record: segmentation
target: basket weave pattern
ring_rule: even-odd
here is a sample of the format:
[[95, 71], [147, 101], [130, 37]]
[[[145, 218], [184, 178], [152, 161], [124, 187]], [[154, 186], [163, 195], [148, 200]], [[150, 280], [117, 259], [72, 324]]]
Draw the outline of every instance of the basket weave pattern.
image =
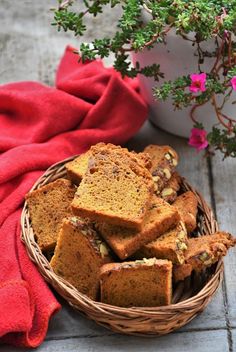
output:
[[[174, 289], [172, 304], [167, 306], [158, 307], [124, 308], [109, 305], [94, 301], [81, 293], [65, 280], [54, 273], [47, 259], [42, 253], [35, 240], [33, 230], [31, 226], [27, 203], [25, 203], [21, 216], [22, 238], [31, 259], [36, 265], [38, 269], [48, 283], [72, 306], [99, 324], [118, 332], [127, 334], [147, 336], [160, 335], [164, 335], [185, 325], [204, 309], [218, 288], [223, 275], [223, 260], [219, 261], [211, 273], [204, 273], [199, 277], [193, 275], [177, 285]], [[182, 178], [182, 189], [194, 192], [198, 200], [198, 208], [200, 216], [198, 218], [198, 235], [211, 234], [218, 230], [218, 226], [211, 210], [200, 194], [196, 191]], [[41, 176], [32, 189], [36, 189], [61, 177], [66, 177], [66, 173], [65, 164], [76, 157], [76, 155], [52, 166]]]

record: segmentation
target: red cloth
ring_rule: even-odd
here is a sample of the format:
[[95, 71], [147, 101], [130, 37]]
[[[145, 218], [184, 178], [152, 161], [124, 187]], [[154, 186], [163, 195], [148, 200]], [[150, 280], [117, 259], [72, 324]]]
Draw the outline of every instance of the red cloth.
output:
[[95, 61], [84, 64], [78, 63], [78, 58], [68, 46], [58, 70], [56, 80], [56, 88], [49, 87], [35, 82], [24, 82], [7, 84], [0, 87], [0, 337], [0, 341], [31, 347], [36, 347], [42, 342], [46, 334], [50, 316], [61, 307], [27, 255], [24, 246], [20, 240], [20, 228], [19, 223], [20, 211], [25, 195], [45, 169], [54, 163], [67, 157], [84, 151], [91, 145], [101, 141], [119, 144], [126, 142], [142, 125], [147, 115], [147, 109], [137, 90], [137, 81], [128, 79], [122, 80], [119, 74], [112, 69], [104, 68], [101, 62]]

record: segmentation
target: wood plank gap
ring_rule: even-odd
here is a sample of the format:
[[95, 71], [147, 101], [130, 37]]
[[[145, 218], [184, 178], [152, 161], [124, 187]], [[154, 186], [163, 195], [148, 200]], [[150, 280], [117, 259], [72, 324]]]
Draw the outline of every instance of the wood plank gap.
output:
[[[95, 335], [89, 334], [79, 335], [63, 336], [63, 335], [56, 337], [49, 337], [44, 340], [46, 341], [56, 341], [74, 339], [88, 338], [88, 339], [92, 338], [96, 338], [112, 336], [132, 336], [130, 335], [126, 335], [117, 333], [113, 332], [115, 333], [99, 334], [93, 334]], [[195, 332], [197, 333], [199, 332], [203, 332], [210, 331], [208, 332], [215, 331], [227, 331], [227, 328], [219, 327], [221, 328], [215, 327], [217, 328], [196, 328], [190, 329], [186, 331], [186, 330], [180, 331], [182, 330], [177, 330], [171, 333], [172, 334], [187, 334]], [[153, 338], [158, 338], [162, 336], [157, 336], [153, 335], [151, 336], [144, 336], [144, 339]], [[233, 327], [232, 330], [236, 330], [236, 327]], [[165, 336], [167, 335], [162, 335]]]
[[[229, 308], [227, 291], [225, 278], [225, 274], [224, 272], [222, 283], [223, 303], [224, 305], [225, 319], [227, 330], [227, 337], [229, 348], [229, 352], [233, 352], [233, 346], [232, 329], [229, 317]], [[214, 178], [212, 164], [212, 159], [211, 157], [207, 157], [208, 177], [211, 201], [211, 206], [215, 215], [216, 221], [217, 219], [217, 208], [214, 191]]]
[[74, 335], [66, 336], [61, 335], [61, 336], [50, 337], [46, 337], [45, 340], [46, 341], [51, 341], [64, 340], [75, 339], [88, 338], [92, 338], [112, 336], [118, 335], [117, 333], [113, 332], [114, 333], [110, 332], [112, 333], [102, 334], [92, 334]]
[[177, 330], [173, 332], [172, 333], [172, 334], [176, 334], [189, 333], [195, 332], [216, 331], [223, 331], [227, 330], [227, 327], [219, 327], [203, 328], [197, 327], [199, 328], [192, 328], [191, 330], [191, 328], [187, 330]]

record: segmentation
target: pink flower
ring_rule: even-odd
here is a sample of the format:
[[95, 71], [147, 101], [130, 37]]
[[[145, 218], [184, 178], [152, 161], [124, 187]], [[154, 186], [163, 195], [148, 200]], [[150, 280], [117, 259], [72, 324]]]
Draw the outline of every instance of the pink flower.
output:
[[207, 136], [207, 132], [205, 130], [197, 128], [193, 128], [191, 131], [190, 139], [188, 144], [193, 147], [197, 149], [199, 151], [204, 149], [208, 146], [208, 142], [206, 136]]
[[236, 90], [236, 76], [235, 76], [231, 79], [230, 83], [231, 82], [233, 90]]
[[206, 84], [206, 74], [204, 73], [200, 73], [202, 74], [191, 74], [190, 76], [191, 80], [191, 84], [189, 88], [191, 92], [195, 92], [194, 93], [201, 91], [202, 92], [206, 91], [205, 82]]

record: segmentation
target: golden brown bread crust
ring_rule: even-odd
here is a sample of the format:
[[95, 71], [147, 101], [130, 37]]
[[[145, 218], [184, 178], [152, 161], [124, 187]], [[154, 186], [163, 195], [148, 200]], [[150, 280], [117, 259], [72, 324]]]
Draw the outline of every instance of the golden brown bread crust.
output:
[[150, 259], [145, 259], [141, 261], [137, 261], [118, 263], [105, 264], [101, 269], [100, 279], [101, 295], [101, 301], [108, 304], [124, 307], [140, 307], [144, 306], [149, 307], [167, 305], [171, 303], [172, 291], [172, 263], [166, 260], [159, 260], [155, 258]]
[[119, 257], [120, 259], [124, 259], [130, 256], [137, 251], [140, 247], [149, 242], [152, 241], [177, 224], [180, 219], [179, 212], [178, 214], [177, 210], [163, 200], [158, 198], [154, 195], [148, 210], [144, 219], [143, 225], [143, 229], [141, 231], [137, 231], [121, 227], [110, 225], [106, 223], [98, 223], [95, 225], [97, 229], [101, 235]]
[[151, 174], [144, 166], [143, 161], [138, 159], [133, 153], [124, 152], [122, 148], [112, 148], [108, 145], [100, 146], [91, 146], [91, 155], [89, 159], [88, 168], [85, 175], [78, 188], [72, 203], [72, 209], [74, 214], [83, 217], [88, 217], [93, 220], [104, 221], [111, 224], [133, 228], [141, 231], [142, 223], [144, 218], [153, 193], [154, 186]]
[[152, 164], [150, 171], [152, 173], [156, 188], [155, 190], [157, 195], [160, 195], [161, 192], [170, 179], [173, 172], [178, 163], [178, 155], [174, 149], [169, 146], [148, 145], [144, 150], [144, 152], [149, 154], [151, 158]]
[[30, 192], [26, 195], [26, 200], [27, 202], [33, 229], [37, 242], [42, 251], [46, 251], [51, 250], [55, 247], [59, 230], [63, 219], [71, 214], [70, 204], [73, 199], [76, 189], [71, 183], [71, 182], [65, 179], [57, 179], [57, 180], [46, 185], [34, 191]]
[[126, 154], [128, 157], [132, 157], [132, 159], [142, 167], [146, 168], [150, 170], [152, 166], [152, 162], [151, 158], [148, 153], [143, 152], [137, 153], [133, 151], [130, 151], [126, 148], [116, 145], [109, 143], [108, 144], [102, 142], [92, 146], [91, 147], [90, 149], [91, 153], [95, 152], [105, 152], [108, 150], [112, 151], [116, 151], [119, 155], [123, 154], [122, 155]]
[[93, 299], [97, 300], [99, 296], [99, 278], [100, 268], [103, 264], [111, 261], [110, 252], [107, 246], [93, 229], [89, 223], [81, 219], [75, 217], [64, 219], [59, 235], [55, 251], [50, 263], [55, 273], [65, 279], [81, 292]]
[[175, 206], [179, 212], [182, 220], [184, 222], [187, 229], [188, 233], [191, 233], [195, 229], [197, 225], [197, 220], [196, 222], [198, 207], [198, 202], [196, 197], [193, 192], [189, 191], [188, 191], [177, 197], [177, 198], [173, 204], [173, 206]]
[[167, 183], [161, 192], [160, 195], [165, 201], [171, 204], [176, 200], [177, 196], [177, 192], [179, 191], [181, 182], [181, 178], [179, 174], [176, 172], [174, 172], [171, 177], [171, 178]]
[[193, 270], [199, 272], [210, 266], [215, 263], [221, 258], [227, 254], [227, 250], [231, 247], [236, 246], [236, 239], [232, 237], [229, 233], [223, 232], [216, 232], [215, 234], [203, 236], [197, 238], [193, 238], [189, 239], [188, 244], [188, 248], [185, 253], [185, 263], [182, 265], [175, 266], [173, 272], [174, 280], [177, 281], [183, 280], [190, 275]]
[[[79, 156], [72, 161], [66, 164], [66, 168], [68, 177], [74, 184], [79, 185], [87, 170], [88, 166], [89, 159], [91, 155], [91, 150], [92, 148], [93, 151], [93, 147], [91, 147], [91, 149]], [[136, 158], [137, 158], [137, 162], [142, 163], [143, 167], [147, 168], [149, 171], [152, 166], [151, 158], [148, 154], [143, 152], [139, 153], [133, 152], [129, 152], [127, 148], [123, 148], [120, 146], [114, 145], [109, 143], [107, 144], [103, 143], [99, 143], [95, 145], [95, 147], [100, 149], [101, 150], [105, 148], [108, 148], [112, 150], [116, 150], [114, 149], [121, 150], [129, 154], [131, 153], [135, 159]]]
[[135, 258], [139, 259], [144, 258], [150, 258], [155, 257], [159, 259], [167, 259], [171, 261], [175, 264], [180, 264], [184, 263], [185, 257], [184, 253], [186, 252], [188, 244], [187, 232], [184, 224], [180, 221], [174, 228], [170, 230], [165, 233], [160, 237], [153, 241], [143, 246], [140, 250], [135, 253]]

